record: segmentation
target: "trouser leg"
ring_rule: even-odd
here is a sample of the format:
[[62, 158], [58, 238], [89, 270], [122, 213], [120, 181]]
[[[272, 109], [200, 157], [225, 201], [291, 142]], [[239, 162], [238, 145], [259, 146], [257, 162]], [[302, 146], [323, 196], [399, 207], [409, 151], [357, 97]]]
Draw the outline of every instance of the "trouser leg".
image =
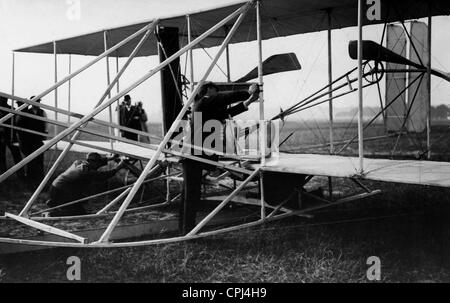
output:
[[[14, 163], [16, 164], [22, 161], [22, 157], [21, 153], [20, 148], [12, 143], [9, 143], [8, 146], [12, 155]], [[24, 177], [25, 175], [24, 169], [20, 169], [18, 172], [18, 176], [20, 177]]]
[[201, 197], [202, 164], [192, 160], [187, 159], [183, 161], [183, 176], [184, 180], [183, 185], [183, 203], [180, 208], [180, 231], [182, 234], [186, 234], [195, 227], [196, 223], [197, 204], [198, 204]]
[[[42, 153], [34, 159], [28, 163], [27, 168], [27, 176], [30, 180], [34, 181], [38, 181], [44, 178], [44, 154]], [[42, 142], [36, 142], [25, 146], [22, 149], [25, 155], [27, 156], [31, 154], [36, 150], [40, 148], [43, 144]]]

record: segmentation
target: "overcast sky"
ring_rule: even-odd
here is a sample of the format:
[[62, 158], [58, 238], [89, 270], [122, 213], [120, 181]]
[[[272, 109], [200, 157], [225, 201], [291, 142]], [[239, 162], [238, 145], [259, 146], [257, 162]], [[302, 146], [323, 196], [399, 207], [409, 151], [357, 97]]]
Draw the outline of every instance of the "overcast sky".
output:
[[[0, 65], [2, 69], [0, 76], [0, 91], [11, 92], [11, 50], [17, 48], [121, 25], [135, 23], [160, 15], [181, 14], [189, 10], [211, 7], [221, 3], [229, 3], [234, 1], [220, 0], [211, 1], [199, 0], [182, 1], [178, 0], [80, 0], [80, 19], [74, 18], [70, 10], [75, 0], [0, 0]], [[281, 107], [285, 108], [327, 83], [326, 32], [306, 34], [268, 40], [263, 42], [263, 54], [264, 58], [276, 53], [295, 52], [302, 66], [302, 70], [265, 77], [265, 95], [269, 117]], [[15, 94], [22, 97], [28, 97], [38, 94], [50, 86], [54, 80], [52, 55], [46, 55], [18, 53], [16, 57], [16, 71]], [[105, 60], [95, 64], [94, 69], [84, 72], [72, 81], [72, 110], [83, 113], [88, 112], [98, 100], [106, 86]], [[432, 54], [432, 66], [450, 72], [450, 57], [448, 53], [450, 46], [450, 17], [433, 17]], [[356, 39], [357, 33], [355, 27], [333, 31], [333, 75], [337, 77], [355, 66], [356, 62], [350, 59], [347, 52], [348, 41]], [[151, 121], [161, 121], [161, 111], [159, 85], [159, 77], [154, 77], [131, 93], [134, 101], [143, 101]], [[231, 45], [231, 78], [235, 79], [243, 75], [256, 66], [256, 42]], [[158, 63], [157, 57], [137, 58], [121, 80], [121, 88], [125, 87]], [[433, 77], [432, 82], [432, 105], [449, 104], [450, 84]], [[200, 50], [193, 53], [196, 64], [196, 79], [200, 79], [200, 73], [206, 69], [209, 58]], [[380, 40], [382, 27], [378, 26], [365, 27], [364, 39]], [[365, 106], [379, 106], [376, 89], [366, 89], [365, 94]], [[68, 56], [62, 54], [58, 59], [58, 75], [60, 79], [68, 73]], [[335, 102], [335, 107], [351, 107], [357, 104], [357, 94]], [[313, 115], [318, 118], [327, 117], [327, 108], [302, 113], [299, 117], [303, 119]], [[72, 70], [80, 67], [93, 57], [72, 56]], [[59, 90], [59, 100], [60, 106], [67, 108], [68, 91], [66, 85]], [[209, 80], [224, 81], [226, 77], [216, 68]], [[49, 94], [43, 101], [48, 104], [54, 104], [53, 94]], [[111, 68], [115, 71], [115, 60], [111, 60]], [[213, 56], [217, 48], [207, 50]], [[258, 110], [253, 110], [246, 116], [253, 116]], [[224, 58], [219, 63], [225, 71]], [[119, 63], [124, 64], [122, 58]]]

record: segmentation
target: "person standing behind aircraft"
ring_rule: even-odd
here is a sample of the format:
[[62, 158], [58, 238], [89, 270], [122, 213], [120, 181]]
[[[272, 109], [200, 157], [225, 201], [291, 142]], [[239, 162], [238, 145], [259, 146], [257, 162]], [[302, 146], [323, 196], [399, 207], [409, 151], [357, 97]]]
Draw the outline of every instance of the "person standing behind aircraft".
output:
[[[144, 102], [140, 101], [137, 103], [137, 107], [139, 118], [140, 116], [139, 122], [140, 120], [141, 127], [140, 127], [142, 131], [148, 133], [148, 129], [147, 124], [148, 118], [146, 113], [143, 107], [143, 103]], [[139, 141], [142, 142], [146, 143], [150, 143], [150, 137], [148, 136], [143, 135], [139, 135]]]
[[[27, 157], [42, 146], [46, 136], [31, 133], [23, 131], [19, 131], [19, 142], [22, 153]], [[27, 164], [27, 179], [33, 183], [38, 182], [44, 177], [44, 154], [42, 153], [30, 162]], [[26, 129], [42, 133], [47, 133], [47, 124], [45, 121], [39, 120], [29, 117], [19, 116], [17, 120], [17, 126]], [[38, 106], [32, 105], [32, 106], [24, 109], [23, 112], [34, 115], [39, 117], [46, 118], [45, 112]], [[40, 99], [35, 102], [41, 103]], [[34, 99], [33, 95], [30, 99]]]
[[[119, 119], [120, 125], [137, 130], [141, 130], [141, 125], [139, 113], [138, 108], [135, 106], [131, 105], [131, 97], [127, 94], [119, 108]], [[124, 137], [131, 140], [138, 141], [138, 134], [126, 131], [121, 131], [122, 137]]]
[[[16, 164], [22, 160], [22, 156], [18, 145], [15, 144], [17, 140], [17, 133], [13, 129], [6, 127], [0, 127], [0, 174], [6, 171], [7, 168], [6, 163], [6, 147], [8, 147], [12, 155], [13, 159]], [[5, 98], [0, 96], [0, 107], [10, 108], [7, 102], [8, 100]], [[0, 109], [0, 110], [0, 119], [9, 113]], [[18, 173], [19, 178], [23, 178], [25, 174], [21, 168]], [[6, 125], [11, 125], [11, 118], [2, 123]]]

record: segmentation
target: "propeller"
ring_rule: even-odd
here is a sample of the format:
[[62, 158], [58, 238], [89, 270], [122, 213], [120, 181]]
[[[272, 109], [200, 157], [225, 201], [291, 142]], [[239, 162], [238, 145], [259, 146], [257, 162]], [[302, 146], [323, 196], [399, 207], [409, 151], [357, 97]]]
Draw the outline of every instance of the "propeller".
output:
[[[295, 54], [296, 53], [286, 53], [282, 54], [277, 54], [269, 57], [262, 62], [262, 68], [264, 76], [277, 73], [297, 70], [301, 70], [301, 66]], [[256, 67], [245, 75], [236, 81], [234, 82], [246, 82], [250, 80], [258, 77], [258, 67]]]
[[[418, 63], [412, 61], [392, 51], [373, 41], [369, 40], [362, 40], [363, 60], [370, 60], [387, 62], [391, 63], [402, 64], [414, 67], [420, 69], [426, 69], [426, 67]], [[350, 58], [357, 60], [357, 54], [358, 44], [356, 40], [351, 40], [348, 47]], [[450, 82], [450, 74], [436, 69], [431, 69], [432, 74], [446, 80]]]
[[[301, 66], [295, 54], [296, 53], [285, 53], [281, 54], [278, 54], [271, 56], [262, 62], [263, 77], [272, 74], [290, 71], [299, 70], [301, 69]], [[244, 76], [235, 81], [231, 82], [214, 82], [219, 87], [221, 91], [232, 91], [238, 89], [247, 89], [251, 83], [245, 83], [248, 81], [254, 79], [258, 77], [258, 66], [253, 69]]]

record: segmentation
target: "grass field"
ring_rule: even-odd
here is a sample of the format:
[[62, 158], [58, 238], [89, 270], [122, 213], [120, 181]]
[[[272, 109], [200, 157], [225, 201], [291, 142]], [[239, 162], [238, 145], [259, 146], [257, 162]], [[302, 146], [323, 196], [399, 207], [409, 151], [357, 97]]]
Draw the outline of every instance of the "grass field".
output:
[[[66, 282], [66, 261], [69, 256], [78, 256], [82, 263], [82, 282], [89, 282], [264, 282], [366, 282], [367, 257], [378, 256], [381, 261], [381, 282], [450, 282], [450, 189], [376, 182], [365, 182], [369, 187], [383, 189], [383, 194], [363, 200], [317, 212], [313, 219], [296, 218], [214, 237], [184, 243], [146, 247], [97, 250], [60, 249], [7, 256], [0, 259], [0, 282]], [[327, 124], [305, 126], [300, 124], [290, 123], [283, 128], [282, 139], [297, 129], [293, 136], [281, 148], [285, 150], [296, 150], [306, 152], [305, 146], [324, 143], [328, 135]], [[368, 154], [374, 156], [387, 155], [393, 157], [410, 156], [423, 151], [425, 136], [417, 135], [413, 137], [403, 136], [396, 145], [398, 152], [392, 153], [396, 138], [367, 142], [365, 146]], [[0, 208], [18, 209], [31, 194], [32, 187], [27, 187], [13, 178], [0, 186]], [[447, 124], [433, 126], [433, 155], [435, 159], [447, 159], [448, 147]], [[335, 128], [336, 142], [350, 138], [357, 132], [354, 124], [349, 128], [343, 123]], [[347, 192], [352, 185], [348, 180], [335, 179], [334, 184], [336, 192]], [[368, 130], [366, 136], [378, 136], [384, 134], [382, 124]], [[357, 149], [357, 145], [350, 145], [343, 154], [353, 154]], [[317, 178], [315, 184], [326, 184], [324, 178]], [[49, 152], [46, 156], [46, 162], [50, 162], [54, 156]], [[63, 166], [77, 157], [72, 154]], [[326, 153], [328, 148], [314, 149]], [[157, 133], [158, 126], [153, 126], [153, 131]]]

